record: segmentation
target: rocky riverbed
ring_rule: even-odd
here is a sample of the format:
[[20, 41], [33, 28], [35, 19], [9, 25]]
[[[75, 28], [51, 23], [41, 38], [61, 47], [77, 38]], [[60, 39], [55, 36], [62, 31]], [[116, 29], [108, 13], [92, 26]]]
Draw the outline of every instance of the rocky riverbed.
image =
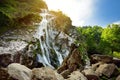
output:
[[[96, 54], [92, 55], [91, 54], [90, 60], [91, 64], [86, 68], [81, 58], [81, 56], [79, 50], [78, 52], [76, 47], [74, 47], [69, 54], [64, 60], [60, 66], [56, 69], [52, 69], [49, 67], [43, 67], [43, 65], [39, 63], [38, 65], [34, 60], [30, 58], [25, 58], [25, 60], [21, 54], [22, 53], [18, 53], [11, 58], [11, 54], [0, 54], [0, 80], [120, 80], [120, 59], [114, 58], [109, 56]], [[37, 64], [36, 65], [36, 66], [32, 64], [33, 63]], [[21, 58], [20, 57], [21, 55]], [[13, 59], [15, 60], [12, 60]], [[21, 63], [20, 61], [21, 60]], [[14, 62], [15, 61], [17, 62]], [[26, 64], [23, 64], [24, 63]]]

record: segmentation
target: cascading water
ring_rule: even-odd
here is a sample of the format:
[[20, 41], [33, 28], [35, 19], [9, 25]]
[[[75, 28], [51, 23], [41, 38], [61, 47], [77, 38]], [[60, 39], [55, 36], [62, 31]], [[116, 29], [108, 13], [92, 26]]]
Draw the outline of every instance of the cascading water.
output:
[[52, 68], [54, 68], [52, 64], [53, 64], [51, 59], [51, 55], [57, 55], [52, 58], [56, 58], [57, 59], [56, 62], [57, 60], [57, 65], [60, 65], [62, 63], [64, 55], [66, 54], [64, 53], [63, 55], [61, 50], [60, 52], [59, 49], [55, 44], [56, 41], [55, 40], [56, 35], [54, 35], [60, 33], [54, 30], [54, 25], [52, 25], [52, 21], [54, 18], [54, 16], [50, 15], [52, 14], [49, 14], [47, 10], [43, 9], [41, 14], [40, 15], [42, 16], [42, 20], [35, 35], [33, 36], [39, 40], [41, 51], [41, 53], [37, 53], [37, 61], [43, 63], [44, 66], [48, 66]]
[[[56, 66], [58, 67], [62, 62], [64, 57], [66, 57], [69, 53], [70, 49], [69, 51], [69, 48], [72, 43], [74, 43], [75, 40], [70, 37], [62, 32], [56, 30], [56, 29], [53, 23], [52, 23], [55, 17], [53, 15], [49, 14], [49, 12], [45, 9], [43, 9], [41, 14], [40, 15], [42, 16], [42, 20], [41, 23], [40, 23], [36, 33], [34, 36], [37, 40], [38, 39], [40, 45], [39, 50], [40, 48], [40, 52], [37, 53], [37, 61], [41, 63], [43, 63], [44, 66], [48, 66], [52, 68], [56, 67]], [[87, 60], [86, 63], [86, 67], [90, 66], [89, 65], [89, 60]]]
[[38, 54], [37, 55], [38, 62], [42, 62], [44, 66], [49, 66], [53, 68], [53, 67], [50, 63], [50, 57], [49, 50], [50, 46], [49, 43], [50, 45], [49, 40], [48, 27], [49, 20], [48, 22], [47, 17], [49, 14], [48, 15], [47, 10], [42, 10], [42, 13], [40, 14], [42, 17], [43, 18], [38, 29], [38, 30], [35, 35], [35, 38], [39, 39], [40, 43], [40, 47], [41, 49], [42, 55]]

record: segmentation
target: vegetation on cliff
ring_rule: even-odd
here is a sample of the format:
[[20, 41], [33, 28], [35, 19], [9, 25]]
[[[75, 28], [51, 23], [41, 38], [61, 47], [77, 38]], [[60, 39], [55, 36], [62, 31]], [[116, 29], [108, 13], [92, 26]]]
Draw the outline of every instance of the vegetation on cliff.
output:
[[42, 0], [1, 0], [0, 3], [0, 26], [1, 30], [0, 33], [5, 31], [11, 28], [15, 28], [19, 26], [26, 26], [34, 24], [32, 23], [36, 23], [40, 22], [41, 18], [39, 15], [40, 12], [42, 8], [46, 8], [47, 10], [47, 6], [46, 3]]
[[60, 31], [62, 31], [66, 33], [70, 33], [69, 32], [72, 27], [72, 22], [70, 18], [71, 17], [69, 17], [66, 15], [61, 12], [63, 11], [51, 11], [51, 15], [52, 13], [55, 17], [54, 22], [56, 28]]

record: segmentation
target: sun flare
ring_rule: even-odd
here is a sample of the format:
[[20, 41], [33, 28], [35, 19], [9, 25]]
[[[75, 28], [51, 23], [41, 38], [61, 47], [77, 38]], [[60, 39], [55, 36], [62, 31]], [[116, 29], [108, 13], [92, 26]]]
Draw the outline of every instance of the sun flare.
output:
[[43, 0], [47, 3], [49, 10], [53, 10], [58, 11], [56, 10], [61, 10], [62, 12], [70, 17], [72, 21], [72, 24], [76, 26], [81, 26], [85, 24], [86, 20], [87, 20], [93, 15], [92, 12], [93, 14], [93, 9], [94, 7], [93, 6], [94, 0]]

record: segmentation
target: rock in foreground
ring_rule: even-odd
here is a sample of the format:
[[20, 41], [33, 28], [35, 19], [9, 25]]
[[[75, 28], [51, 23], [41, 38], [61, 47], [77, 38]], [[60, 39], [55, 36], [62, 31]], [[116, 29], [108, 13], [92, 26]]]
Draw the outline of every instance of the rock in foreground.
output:
[[32, 76], [32, 70], [31, 70], [23, 65], [21, 65], [17, 63], [13, 63], [9, 65], [8, 68], [8, 72], [10, 76], [16, 79], [21, 80], [31, 80]]
[[41, 80], [64, 80], [64, 78], [60, 75], [55, 72], [55, 71], [50, 68], [46, 67], [41, 67], [43, 68], [35, 68], [32, 70], [34, 79]]

